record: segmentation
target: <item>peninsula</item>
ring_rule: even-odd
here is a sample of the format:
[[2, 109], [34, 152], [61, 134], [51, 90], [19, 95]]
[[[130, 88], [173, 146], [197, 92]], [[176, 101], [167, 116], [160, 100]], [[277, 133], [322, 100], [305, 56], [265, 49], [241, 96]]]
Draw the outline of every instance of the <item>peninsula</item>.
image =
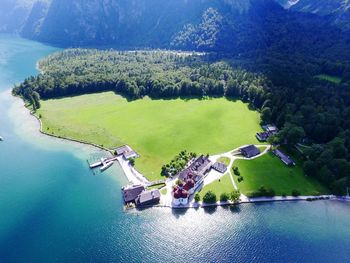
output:
[[[140, 204], [159, 203], [171, 207], [188, 207], [201, 200], [205, 203], [235, 201], [249, 201], [249, 198], [278, 196], [282, 197], [317, 196], [331, 193], [330, 189], [312, 177], [306, 175], [302, 167], [306, 156], [302, 149], [311, 147], [300, 143], [305, 136], [297, 127], [288, 124], [281, 130], [267, 122], [273, 118], [264, 98], [274, 87], [264, 76], [238, 69], [223, 61], [214, 61], [208, 65], [203, 62], [209, 58], [206, 54], [163, 51], [145, 51], [125, 52], [72, 49], [54, 54], [39, 62], [40, 75], [26, 80], [14, 89], [14, 93], [21, 96], [29, 102], [36, 115], [42, 122], [42, 133], [96, 145], [113, 153], [116, 157], [102, 159], [90, 167], [94, 168], [100, 166], [101, 171], [108, 169], [117, 159], [131, 183], [124, 189], [125, 201]], [[205, 171], [196, 171], [202, 164], [206, 167]]]

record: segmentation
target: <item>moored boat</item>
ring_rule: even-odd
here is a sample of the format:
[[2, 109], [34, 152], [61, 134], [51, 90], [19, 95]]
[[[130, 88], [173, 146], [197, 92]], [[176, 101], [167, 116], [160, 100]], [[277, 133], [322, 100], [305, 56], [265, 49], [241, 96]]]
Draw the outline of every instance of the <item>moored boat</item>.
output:
[[100, 169], [101, 173], [102, 172], [106, 170], [112, 166], [114, 162], [112, 161], [110, 162], [104, 163], [102, 167]]

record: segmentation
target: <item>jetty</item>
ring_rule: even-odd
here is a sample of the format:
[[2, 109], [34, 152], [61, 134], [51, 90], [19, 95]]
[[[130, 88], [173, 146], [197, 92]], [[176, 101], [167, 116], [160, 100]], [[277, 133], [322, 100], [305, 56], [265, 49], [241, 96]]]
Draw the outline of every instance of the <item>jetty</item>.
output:
[[103, 163], [108, 159], [106, 158], [101, 158], [100, 161], [89, 165], [91, 169], [96, 168], [102, 165], [103, 165]]
[[102, 172], [106, 170], [111, 167], [114, 163], [115, 160], [117, 160], [117, 157], [113, 157], [111, 158], [101, 158], [99, 162], [93, 163], [89, 165], [90, 169], [94, 169], [95, 168], [100, 167], [100, 171]]
[[114, 164], [114, 163], [115, 162], [112, 161], [104, 163], [102, 167], [100, 169], [101, 173], [102, 172], [106, 170]]

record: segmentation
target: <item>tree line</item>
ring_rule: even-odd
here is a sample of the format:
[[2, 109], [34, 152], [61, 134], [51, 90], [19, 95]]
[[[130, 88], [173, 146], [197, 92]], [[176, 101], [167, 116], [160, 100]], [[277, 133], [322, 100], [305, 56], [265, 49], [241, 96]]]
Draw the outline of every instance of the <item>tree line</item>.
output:
[[252, 99], [257, 106], [261, 105], [263, 101], [262, 96], [263, 92], [270, 84], [263, 75], [251, 73], [238, 68], [234, 69], [226, 62], [221, 61], [212, 63], [205, 62], [204, 55], [191, 55], [187, 53], [179, 53], [158, 51], [130, 52], [102, 51], [93, 50], [73, 49], [54, 54], [39, 62], [40, 68], [44, 73], [28, 78], [22, 83], [14, 88], [14, 93], [23, 97], [30, 102], [39, 97], [45, 99], [105, 91], [113, 91], [123, 94], [132, 100], [148, 96], [155, 98], [167, 98], [183, 96], [189, 97], [194, 96], [198, 97], [209, 96], [235, 96], [240, 95], [248, 100]]

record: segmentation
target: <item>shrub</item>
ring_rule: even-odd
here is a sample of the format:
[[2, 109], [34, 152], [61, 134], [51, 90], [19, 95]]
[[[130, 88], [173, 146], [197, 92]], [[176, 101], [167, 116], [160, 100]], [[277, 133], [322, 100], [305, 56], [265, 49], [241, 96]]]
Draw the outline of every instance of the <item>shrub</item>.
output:
[[182, 184], [184, 182], [180, 179], [177, 179], [175, 182], [176, 185]]
[[232, 169], [234, 174], [238, 176], [240, 175], [240, 172], [238, 167], [236, 166], [235, 165]]
[[203, 200], [203, 202], [208, 203], [216, 203], [217, 201], [217, 199], [216, 194], [211, 191], [209, 191], [204, 195]]
[[199, 202], [200, 201], [200, 197], [199, 193], [196, 193], [194, 198], [195, 202]]
[[270, 188], [269, 190], [268, 188], [267, 195], [266, 196], [270, 197], [274, 197], [275, 196], [275, 192], [274, 189]]
[[282, 193], [282, 197], [285, 198], [287, 197], [287, 194], [286, 193]]
[[250, 198], [259, 197], [260, 196], [258, 191], [249, 191], [251, 192], [247, 192], [245, 195]]
[[135, 159], [133, 158], [132, 157], [129, 161], [130, 165], [133, 166], [135, 165]]
[[297, 190], [293, 190], [292, 192], [292, 196], [296, 197], [300, 196], [300, 192]]
[[239, 181], [237, 182], [242, 182], [244, 180], [242, 176], [239, 176], [237, 180]]
[[231, 192], [230, 196], [230, 200], [233, 202], [235, 202], [239, 201], [240, 197], [240, 193], [239, 190], [234, 190], [236, 191]]
[[192, 152], [188, 152], [185, 150], [183, 150], [170, 161], [170, 163], [163, 165], [161, 169], [161, 175], [166, 176], [173, 176], [180, 172], [193, 157], [194, 159], [197, 155], [197, 154]]
[[229, 194], [225, 193], [222, 193], [220, 196], [220, 201], [225, 202], [229, 200], [230, 199]]
[[274, 189], [270, 188], [266, 188], [263, 186], [261, 186], [258, 190], [258, 191], [248, 193], [247, 196], [250, 197], [273, 197], [275, 196], [275, 192]]

